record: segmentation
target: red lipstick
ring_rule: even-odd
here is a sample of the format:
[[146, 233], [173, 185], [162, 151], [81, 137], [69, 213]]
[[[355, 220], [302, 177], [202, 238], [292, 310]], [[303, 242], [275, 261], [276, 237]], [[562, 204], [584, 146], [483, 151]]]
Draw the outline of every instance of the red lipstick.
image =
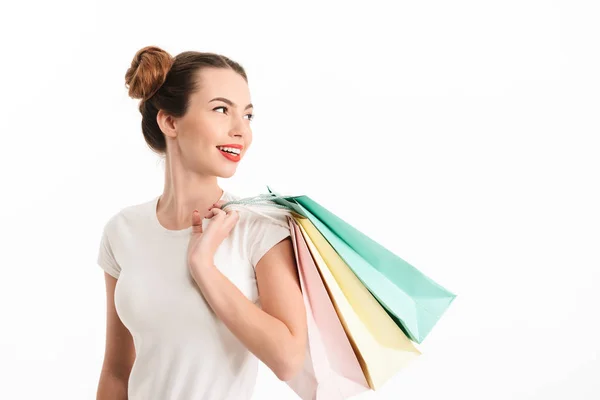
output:
[[218, 146], [217, 147], [222, 155], [229, 160], [235, 162], [239, 162], [241, 159], [241, 152], [243, 148], [243, 145], [237, 144], [227, 144]]

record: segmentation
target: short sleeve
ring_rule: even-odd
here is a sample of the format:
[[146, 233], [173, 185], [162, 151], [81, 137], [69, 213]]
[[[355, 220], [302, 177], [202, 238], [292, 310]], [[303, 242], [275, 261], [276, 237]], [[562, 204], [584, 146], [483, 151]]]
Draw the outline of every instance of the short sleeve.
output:
[[259, 216], [252, 219], [250, 226], [249, 237], [249, 254], [251, 263], [254, 269], [262, 257], [274, 246], [286, 238], [291, 235], [289, 226], [288, 217], [284, 216], [273, 217], [279, 221], [281, 225], [266, 217]]
[[118, 279], [120, 274], [121, 269], [114, 256], [109, 238], [106, 226], [103, 231], [100, 243], [97, 259], [97, 263], [102, 269], [115, 278]]

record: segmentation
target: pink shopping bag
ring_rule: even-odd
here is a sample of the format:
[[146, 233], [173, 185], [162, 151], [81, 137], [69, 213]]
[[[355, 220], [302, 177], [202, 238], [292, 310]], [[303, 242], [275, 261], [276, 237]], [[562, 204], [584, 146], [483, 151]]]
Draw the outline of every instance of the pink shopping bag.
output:
[[363, 392], [370, 390], [366, 378], [318, 271], [307, 244], [294, 218], [288, 218], [298, 269], [302, 292], [307, 313], [308, 333], [307, 352], [303, 369], [295, 378], [285, 383], [304, 400], [328, 400], [345, 399]]

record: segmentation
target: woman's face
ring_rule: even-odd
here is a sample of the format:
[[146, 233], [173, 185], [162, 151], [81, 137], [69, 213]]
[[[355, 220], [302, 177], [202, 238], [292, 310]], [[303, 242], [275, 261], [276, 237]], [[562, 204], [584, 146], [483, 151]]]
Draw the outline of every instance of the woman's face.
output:
[[201, 85], [199, 90], [190, 97], [188, 109], [184, 116], [175, 120], [175, 129], [177, 133], [176, 145], [181, 158], [181, 162], [190, 170], [203, 175], [227, 178], [232, 176], [236, 171], [238, 163], [244, 156], [252, 141], [251, 121], [253, 109], [251, 105], [249, 88], [244, 78], [233, 70], [220, 68], [210, 68], [201, 70], [198, 76]]

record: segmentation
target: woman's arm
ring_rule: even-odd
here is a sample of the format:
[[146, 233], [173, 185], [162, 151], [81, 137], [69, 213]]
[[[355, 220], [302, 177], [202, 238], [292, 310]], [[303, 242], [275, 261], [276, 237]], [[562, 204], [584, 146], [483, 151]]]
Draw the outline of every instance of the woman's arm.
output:
[[253, 303], [209, 261], [197, 266], [195, 279], [207, 301], [217, 315], [237, 338], [253, 353], [272, 370], [281, 381], [291, 380], [302, 367], [304, 360], [307, 335], [306, 313], [299, 281], [293, 246], [291, 238], [287, 237], [269, 250], [258, 262], [255, 269], [262, 310]]
[[107, 314], [106, 321], [106, 339], [104, 360], [97, 390], [96, 400], [127, 400], [128, 379], [135, 357], [135, 351], [132, 337], [129, 331], [122, 323], [116, 311], [114, 301], [114, 293], [117, 279], [105, 272]]

